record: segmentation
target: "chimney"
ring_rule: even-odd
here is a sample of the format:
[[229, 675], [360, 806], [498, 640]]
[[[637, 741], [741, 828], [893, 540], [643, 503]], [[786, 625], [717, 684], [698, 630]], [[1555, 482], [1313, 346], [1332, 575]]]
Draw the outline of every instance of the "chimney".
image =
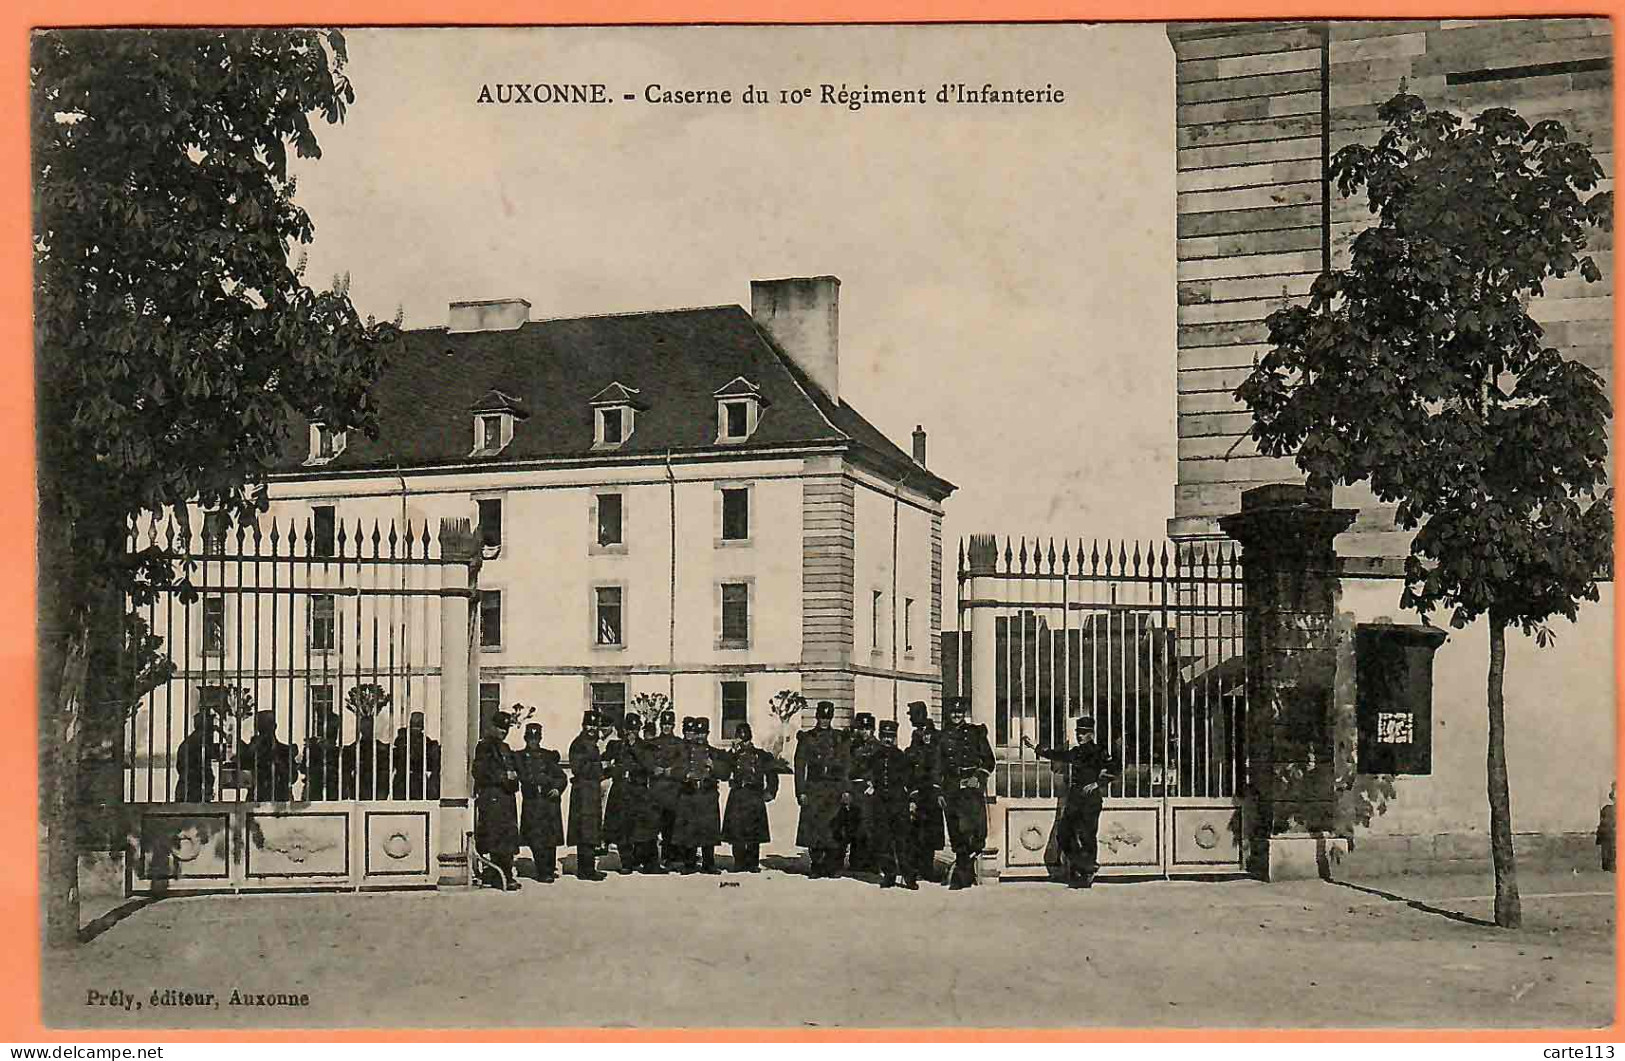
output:
[[912, 434], [912, 455], [914, 462], [922, 467], [926, 467], [926, 433], [921, 425], [917, 425]]
[[453, 333], [506, 330], [518, 329], [529, 320], [530, 303], [524, 298], [482, 300], [449, 302], [448, 331]]
[[833, 276], [769, 280], [753, 280], [751, 284], [751, 314], [756, 322], [815, 384], [834, 402], [839, 403], [838, 374], [838, 296], [840, 280]]

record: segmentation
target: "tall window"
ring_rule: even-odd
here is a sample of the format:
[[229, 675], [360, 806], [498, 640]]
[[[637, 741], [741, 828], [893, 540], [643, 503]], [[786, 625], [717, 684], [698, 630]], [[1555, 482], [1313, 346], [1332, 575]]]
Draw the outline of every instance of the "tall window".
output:
[[872, 593], [871, 626], [871, 641], [872, 649], [877, 652], [881, 650], [881, 627], [880, 620], [883, 597], [882, 591], [875, 589]]
[[623, 429], [623, 410], [618, 408], [610, 408], [600, 410], [601, 441], [605, 444], [619, 444], [624, 440]]
[[721, 735], [724, 740], [732, 740], [739, 726], [748, 721], [748, 683], [744, 681], [721, 681]]
[[913, 598], [905, 598], [904, 607], [903, 625], [904, 649], [905, 653], [912, 653], [914, 649], [912, 625], [912, 610], [914, 603]]
[[742, 647], [748, 644], [750, 634], [749, 623], [749, 587], [747, 583], [726, 583], [721, 586], [721, 638], [725, 647], [732, 646]]
[[225, 652], [226, 635], [225, 628], [225, 599], [221, 596], [205, 596], [202, 600], [202, 654], [209, 656], [223, 656]]
[[749, 489], [743, 488], [731, 488], [722, 490], [722, 539], [732, 541], [745, 540], [750, 537]]
[[501, 417], [496, 415], [488, 415], [480, 417], [481, 429], [481, 439], [480, 448], [493, 452], [501, 448]]
[[749, 433], [748, 422], [748, 411], [746, 403], [742, 401], [724, 403], [725, 429], [725, 437], [735, 439], [746, 437]]
[[487, 556], [491, 556], [501, 549], [502, 541], [503, 508], [501, 499], [497, 498], [477, 499], [479, 526], [483, 548]]
[[313, 510], [313, 532], [312, 555], [319, 557], [331, 557], [335, 555], [336, 530], [336, 510], [334, 506], [315, 506]]
[[492, 683], [482, 682], [479, 686], [479, 706], [481, 729], [482, 736], [496, 712], [501, 709], [501, 699], [502, 687], [500, 683]]
[[499, 648], [503, 645], [502, 630], [502, 593], [499, 589], [479, 590], [480, 644], [482, 648]]
[[625, 713], [626, 701], [626, 685], [622, 682], [593, 682], [590, 687], [592, 708], [609, 720], [609, 724], [618, 728]]
[[600, 645], [623, 645], [623, 611], [622, 588], [613, 587], [596, 587], [595, 592], [596, 630], [596, 643]]
[[310, 625], [310, 637], [311, 649], [319, 651], [332, 651], [336, 645], [337, 626], [334, 595], [320, 594], [312, 598]]
[[340, 733], [323, 733], [321, 729], [334, 707], [334, 690], [332, 684], [320, 683], [307, 686], [307, 704], [309, 719], [309, 733], [315, 738], [328, 740], [337, 743]]
[[212, 511], [204, 514], [202, 526], [203, 550], [205, 555], [219, 555], [224, 553], [228, 527], [228, 520], [225, 512]]
[[622, 495], [615, 493], [597, 494], [597, 543], [602, 546], [623, 544], [623, 518]]

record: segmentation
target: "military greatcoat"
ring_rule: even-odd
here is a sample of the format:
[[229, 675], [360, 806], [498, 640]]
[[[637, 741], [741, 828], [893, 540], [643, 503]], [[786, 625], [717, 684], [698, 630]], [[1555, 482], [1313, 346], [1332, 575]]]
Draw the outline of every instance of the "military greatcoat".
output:
[[915, 790], [913, 760], [907, 751], [879, 742], [868, 750], [865, 760], [866, 788], [873, 787], [873, 793], [868, 795], [868, 842], [875, 856], [892, 857], [901, 862], [906, 860], [912, 848], [911, 823], [909, 804]]
[[943, 808], [937, 800], [944, 796], [940, 734], [934, 732], [928, 742], [917, 731], [907, 753], [910, 758], [916, 810], [914, 816], [914, 840], [917, 850], [924, 853], [935, 853], [946, 845], [946, 833]]
[[604, 753], [612, 781], [604, 813], [604, 838], [619, 848], [657, 839], [659, 827], [659, 817], [650, 792], [653, 758], [648, 742], [635, 738], [631, 740], [617, 738], [610, 741]]
[[774, 756], [759, 747], [747, 746], [734, 753], [729, 792], [722, 825], [722, 839], [732, 844], [756, 844], [770, 842], [770, 836], [767, 804], [777, 796], [779, 781], [774, 765]]
[[520, 844], [518, 816], [515, 796], [519, 789], [518, 764], [514, 751], [498, 738], [485, 737], [476, 746], [472, 770], [475, 790], [475, 844], [480, 852], [491, 856], [513, 855], [518, 852]]
[[703, 743], [685, 742], [678, 775], [680, 783], [672, 841], [679, 848], [710, 847], [722, 841], [722, 827], [719, 800], [719, 781], [728, 778], [730, 765], [727, 753]]
[[[557, 751], [543, 748], [534, 750], [522, 749], [516, 753], [523, 800], [520, 830], [523, 842], [532, 848], [562, 846], [565, 841], [561, 805], [562, 795], [569, 782]], [[549, 797], [549, 790], [558, 793]]]
[[602, 782], [605, 776], [605, 770], [600, 749], [596, 741], [585, 733], [580, 733], [572, 742], [568, 751], [571, 776], [571, 785], [569, 791], [569, 843], [576, 846], [597, 844], [603, 839], [602, 818]]
[[944, 794], [946, 798], [947, 831], [954, 847], [978, 851], [985, 847], [987, 835], [987, 817], [984, 788], [980, 781], [996, 767], [985, 725], [965, 724], [947, 728], [941, 735]]
[[800, 809], [796, 841], [799, 846], [811, 848], [831, 848], [841, 844], [837, 831], [837, 819], [842, 808], [841, 795], [847, 791], [850, 778], [849, 746], [845, 736], [835, 729], [799, 730], [794, 758], [794, 785], [797, 798], [804, 801]]

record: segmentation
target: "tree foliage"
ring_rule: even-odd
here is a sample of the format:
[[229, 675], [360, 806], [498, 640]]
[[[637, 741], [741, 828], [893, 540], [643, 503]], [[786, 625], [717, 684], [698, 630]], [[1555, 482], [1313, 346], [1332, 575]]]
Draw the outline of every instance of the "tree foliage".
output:
[[[161, 647], [127, 614], [126, 604], [173, 580], [170, 564], [152, 549], [131, 557], [127, 537], [136, 516], [196, 504], [246, 519], [263, 498], [262, 486], [301, 418], [319, 417], [335, 430], [376, 431], [368, 393], [395, 328], [360, 320], [346, 293], [313, 291], [290, 255], [314, 235], [310, 217], [295, 204], [288, 156], [319, 157], [313, 121], [339, 122], [355, 96], [345, 76], [344, 38], [331, 30], [46, 31], [33, 36], [30, 61], [36, 347], [42, 817], [48, 835], [45, 892], [48, 941], [65, 946], [77, 938], [76, 834], [82, 740], [102, 734], [145, 682], [162, 680]], [[136, 675], [125, 689], [111, 675]]]
[[1601, 271], [1585, 252], [1588, 230], [1611, 226], [1612, 194], [1596, 190], [1603, 173], [1592, 154], [1556, 121], [1526, 122], [1510, 109], [1488, 109], [1468, 123], [1402, 91], [1379, 108], [1386, 129], [1375, 146], [1351, 144], [1331, 159], [1331, 174], [1344, 196], [1363, 188], [1377, 222], [1354, 238], [1349, 268], [1324, 272], [1314, 283], [1308, 304], [1275, 311], [1268, 319], [1270, 349], [1236, 393], [1254, 412], [1253, 435], [1265, 455], [1293, 455], [1310, 476], [1341, 484], [1368, 481], [1378, 499], [1398, 505], [1397, 525], [1416, 532], [1406, 566], [1404, 605], [1425, 614], [1444, 607], [1457, 628], [1493, 610], [1507, 623], [1535, 633], [1551, 615], [1575, 616], [1579, 600], [1597, 599], [1596, 577], [1611, 564], [1612, 491], [1606, 488], [1610, 407], [1605, 380], [1549, 345], [1527, 305], [1553, 279], [1575, 274], [1595, 282]]
[[54, 31], [35, 35], [31, 54], [41, 520], [70, 536], [76, 575], [133, 590], [135, 572], [121, 564], [122, 529], [133, 515], [194, 502], [247, 514], [246, 492], [263, 481], [299, 416], [320, 415], [336, 430], [373, 428], [368, 391], [380, 366], [379, 348], [394, 329], [362, 322], [344, 292], [314, 292], [289, 254], [313, 237], [312, 219], [294, 203], [288, 156], [320, 157], [312, 117], [338, 123], [352, 100], [342, 35], [327, 31], [270, 29], [245, 31]]

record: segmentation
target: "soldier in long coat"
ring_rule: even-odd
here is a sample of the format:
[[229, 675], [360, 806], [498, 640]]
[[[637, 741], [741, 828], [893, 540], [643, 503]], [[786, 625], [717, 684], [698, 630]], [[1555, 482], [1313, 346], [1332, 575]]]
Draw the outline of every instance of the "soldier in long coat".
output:
[[[474, 839], [476, 849], [505, 873], [508, 890], [517, 890], [520, 886], [512, 871], [513, 860], [520, 847], [519, 823], [515, 796], [520, 787], [517, 757], [506, 741], [514, 719], [508, 712], [498, 710], [493, 715], [483, 737], [476, 746], [472, 768], [475, 818]], [[492, 887], [503, 887], [504, 881], [495, 873], [486, 869], [482, 881]]]
[[779, 781], [772, 754], [752, 745], [752, 732], [748, 723], [742, 723], [735, 729], [735, 741], [731, 751], [732, 765], [730, 788], [722, 823], [722, 838], [731, 845], [735, 871], [760, 873], [760, 847], [771, 839], [767, 806], [777, 796]]
[[367, 800], [388, 798], [389, 746], [374, 738], [374, 717], [370, 715], [357, 715], [357, 738], [342, 749], [340, 763], [340, 798]]
[[955, 697], [945, 703], [949, 724], [942, 737], [942, 757], [947, 831], [955, 854], [955, 863], [950, 880], [950, 889], [957, 890], [976, 884], [975, 860], [987, 844], [987, 817], [985, 795], [986, 778], [994, 771], [995, 762], [985, 725], [970, 723], [968, 699]]
[[1028, 737], [1022, 736], [1022, 743], [1042, 758], [1067, 766], [1067, 793], [1057, 826], [1059, 844], [1069, 866], [1068, 886], [1089, 889], [1099, 868], [1097, 843], [1099, 819], [1103, 808], [1104, 789], [1119, 773], [1111, 754], [1094, 742], [1094, 719], [1080, 715], [1075, 722], [1077, 741], [1072, 748], [1035, 747]]
[[905, 750], [897, 748], [898, 723], [892, 719], [879, 722], [879, 740], [866, 758], [866, 795], [870, 802], [868, 839], [881, 874], [880, 887], [892, 888], [900, 877], [905, 888], [916, 891], [915, 864], [912, 849], [912, 811], [916, 788], [913, 773], [913, 758]]
[[872, 839], [873, 796], [869, 794], [868, 760], [881, 746], [875, 738], [875, 717], [867, 711], [854, 714], [852, 725], [848, 732], [852, 803], [843, 815], [843, 838], [847, 863], [854, 873], [869, 873], [877, 869], [877, 858]]
[[525, 747], [516, 753], [518, 773], [523, 800], [520, 827], [521, 840], [531, 849], [537, 881], [553, 884], [557, 873], [557, 848], [565, 842], [561, 808], [561, 796], [568, 783], [559, 752], [542, 747], [543, 726], [537, 722], [525, 726]]
[[620, 736], [610, 741], [603, 755], [610, 768], [611, 786], [605, 808], [604, 831], [607, 840], [615, 845], [619, 859], [619, 873], [628, 874], [640, 869], [650, 871], [658, 860], [655, 844], [658, 836], [659, 820], [650, 795], [652, 764], [650, 752], [641, 736], [642, 720], [636, 712], [628, 712], [622, 719]]
[[408, 727], [397, 735], [391, 747], [391, 793], [394, 799], [436, 800], [440, 798], [441, 751], [440, 742], [427, 736], [424, 712], [413, 711], [408, 721]]
[[603, 727], [603, 719], [595, 709], [584, 713], [581, 731], [572, 742], [568, 752], [571, 775], [569, 806], [569, 843], [576, 848], [576, 876], [581, 880], [601, 881], [606, 877], [596, 869], [596, 849], [603, 836], [602, 823], [604, 764], [599, 743]]
[[658, 735], [647, 743], [651, 775], [650, 796], [659, 839], [658, 863], [650, 872], [660, 872], [675, 859], [675, 850], [672, 838], [680, 785], [678, 773], [682, 754], [683, 742], [673, 731], [676, 725], [675, 711], [667, 710], [660, 714]]
[[684, 873], [692, 873], [697, 868], [708, 874], [720, 873], [715, 864], [715, 846], [723, 839], [719, 797], [719, 782], [728, 778], [729, 764], [727, 753], [708, 745], [709, 718], [690, 718], [683, 721], [684, 745], [679, 777], [680, 784], [673, 838]]
[[298, 775], [297, 750], [294, 745], [280, 741], [277, 735], [276, 716], [271, 710], [256, 713], [254, 736], [243, 744], [238, 755], [238, 766], [251, 778], [252, 798], [257, 801], [291, 802], [293, 785]]
[[207, 709], [199, 709], [194, 715], [193, 728], [176, 749], [176, 782], [175, 799], [179, 802], [206, 802], [214, 799], [215, 767], [220, 758], [218, 746], [218, 732], [213, 713]]
[[839, 877], [840, 842], [836, 820], [840, 811], [851, 804], [849, 748], [845, 737], [833, 729], [834, 704], [829, 701], [819, 701], [815, 707], [815, 728], [798, 732], [794, 759], [794, 791], [800, 807], [796, 843], [809, 850], [811, 860], [810, 879]]
[[341, 797], [342, 720], [337, 712], [330, 709], [311, 719], [312, 731], [307, 740], [305, 762], [306, 778], [304, 799], [312, 801], [335, 800]]
[[946, 845], [946, 830], [944, 816], [945, 797], [943, 783], [940, 735], [930, 717], [922, 715], [915, 723], [913, 738], [907, 753], [910, 757], [913, 783], [912, 846], [915, 879], [936, 880], [936, 853]]

